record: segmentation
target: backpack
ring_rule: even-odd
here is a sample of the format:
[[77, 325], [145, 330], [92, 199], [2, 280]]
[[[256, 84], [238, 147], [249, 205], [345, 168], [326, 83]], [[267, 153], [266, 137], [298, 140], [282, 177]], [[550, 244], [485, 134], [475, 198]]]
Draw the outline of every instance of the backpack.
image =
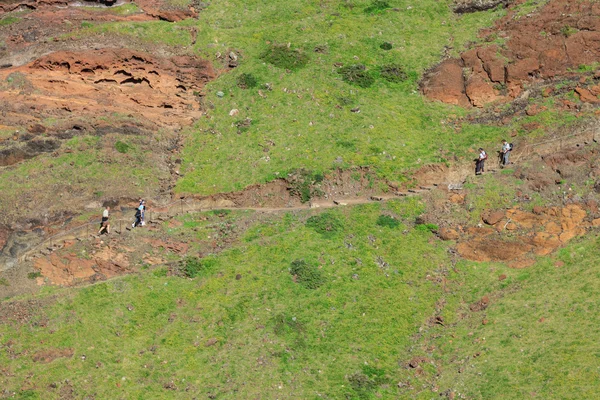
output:
[[514, 146], [513, 147], [513, 143], [509, 143], [509, 151], [512, 151]]
[[136, 208], [135, 217], [141, 217], [141, 210], [138, 208]]

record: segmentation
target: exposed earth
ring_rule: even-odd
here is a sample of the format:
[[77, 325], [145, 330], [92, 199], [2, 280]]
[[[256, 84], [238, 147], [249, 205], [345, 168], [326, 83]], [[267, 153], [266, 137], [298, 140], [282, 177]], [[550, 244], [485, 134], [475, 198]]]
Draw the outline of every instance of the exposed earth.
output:
[[[450, 104], [456, 104], [466, 107], [480, 107], [493, 102], [508, 102], [519, 97], [529, 85], [553, 79], [557, 80], [578, 75], [576, 70], [600, 63], [600, 4], [593, 2], [575, 2], [564, 0], [554, 0], [543, 6], [536, 14], [516, 15], [512, 10], [491, 29], [481, 31], [480, 36], [484, 42], [461, 54], [459, 58], [449, 58], [443, 61], [426, 75], [422, 83], [422, 91], [425, 96]], [[579, 90], [578, 94], [582, 101], [598, 103], [599, 86]]]

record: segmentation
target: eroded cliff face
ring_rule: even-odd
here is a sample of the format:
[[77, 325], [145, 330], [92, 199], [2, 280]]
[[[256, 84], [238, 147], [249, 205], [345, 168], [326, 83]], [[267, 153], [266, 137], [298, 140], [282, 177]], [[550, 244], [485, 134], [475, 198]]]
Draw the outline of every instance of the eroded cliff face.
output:
[[472, 106], [479, 107], [495, 101], [509, 101], [519, 96], [525, 85], [549, 79], [571, 75], [574, 69], [600, 62], [600, 3], [589, 1], [574, 2], [565, 0], [553, 0], [533, 14], [519, 15], [512, 11], [491, 29], [482, 31], [481, 36], [490, 42], [501, 40], [502, 44], [481, 44], [461, 54], [460, 58], [447, 59], [424, 75], [421, 85], [422, 93], [431, 99], [466, 107]]

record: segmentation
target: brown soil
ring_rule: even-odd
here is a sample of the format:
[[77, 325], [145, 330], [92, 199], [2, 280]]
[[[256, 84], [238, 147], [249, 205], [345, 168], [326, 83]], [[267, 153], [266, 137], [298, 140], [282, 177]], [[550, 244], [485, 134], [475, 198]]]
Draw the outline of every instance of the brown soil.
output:
[[[600, 5], [595, 2], [576, 2], [565, 0], [552, 0], [533, 14], [522, 16], [518, 15], [512, 10], [491, 29], [482, 31], [480, 36], [491, 41], [498, 37], [507, 40], [503, 45], [489, 44], [481, 44], [463, 53], [460, 58], [448, 59], [444, 61], [425, 75], [421, 85], [423, 94], [430, 98], [451, 104], [480, 107], [493, 101], [508, 101], [519, 97], [523, 92], [525, 85], [550, 79], [575, 75], [570, 70], [600, 62]], [[585, 89], [578, 92], [582, 101], [598, 103], [597, 93]]]
[[37, 352], [32, 357], [33, 361], [39, 363], [49, 363], [53, 361], [58, 358], [71, 358], [74, 354], [74, 350], [69, 348], [64, 349], [49, 349]]
[[[85, 121], [98, 121], [98, 117], [127, 112], [150, 130], [159, 127], [177, 128], [191, 123], [202, 115], [197, 96], [206, 82], [214, 78], [216, 73], [208, 62], [189, 56], [178, 56], [164, 58], [141, 52], [125, 49], [103, 49], [77, 52], [55, 52], [26, 65], [0, 70], [0, 81], [4, 82], [0, 95], [4, 125], [29, 125], [32, 132], [48, 117], [65, 120], [75, 118], [81, 122], [74, 124], [76, 131], [94, 132], [107, 127], [99, 122], [89, 123]], [[132, 126], [131, 130], [140, 130], [139, 126]]]

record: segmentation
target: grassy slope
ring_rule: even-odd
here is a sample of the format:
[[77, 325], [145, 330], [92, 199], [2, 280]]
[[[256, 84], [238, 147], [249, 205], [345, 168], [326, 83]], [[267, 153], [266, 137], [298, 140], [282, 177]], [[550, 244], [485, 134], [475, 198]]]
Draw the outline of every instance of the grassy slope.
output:
[[[404, 172], [428, 162], [444, 161], [454, 153], [461, 154], [475, 143], [490, 140], [497, 141], [503, 134], [499, 128], [465, 128], [459, 135], [443, 121], [464, 114], [464, 110], [441, 104], [428, 102], [417, 94], [417, 82], [424, 70], [439, 62], [445, 45], [454, 49], [449, 52], [456, 55], [466, 42], [476, 39], [477, 32], [504, 14], [501, 10], [457, 16], [452, 13], [448, 1], [427, 0], [415, 2], [401, 0], [388, 3], [393, 9], [372, 13], [365, 11], [372, 2], [305, 1], [293, 2], [229, 1], [213, 4], [202, 12], [198, 21], [189, 20], [176, 24], [158, 22], [106, 24], [84, 30], [86, 35], [98, 32], [110, 32], [178, 45], [191, 45], [190, 28], [197, 29], [197, 38], [194, 50], [219, 63], [215, 58], [217, 53], [225, 55], [234, 49], [240, 53], [240, 66], [209, 84], [205, 91], [208, 116], [186, 131], [189, 137], [184, 153], [184, 177], [177, 185], [177, 191], [207, 194], [241, 189], [253, 183], [269, 181], [296, 168], [324, 171], [334, 168], [369, 165], [383, 178], [402, 181]], [[309, 55], [307, 67], [289, 73], [262, 60], [261, 55], [273, 43], [287, 43]], [[377, 78], [371, 88], [362, 88], [342, 82], [334, 63], [350, 64], [361, 63]], [[403, 83], [390, 83], [379, 77], [379, 68], [387, 64], [400, 64], [409, 75]], [[239, 89], [236, 79], [242, 73], [252, 74], [260, 84], [252, 89]], [[251, 126], [239, 135], [235, 123], [251, 119]], [[273, 143], [267, 158], [259, 144]], [[386, 51], [379, 47], [384, 42], [393, 43], [393, 49]], [[315, 46], [326, 48], [325, 53], [315, 53]], [[240, 110], [235, 117], [228, 116], [232, 109]], [[349, 112], [353, 107], [360, 107], [361, 113]], [[216, 97], [218, 90], [226, 93], [224, 98]], [[272, 90], [264, 88], [269, 83]]]
[[[288, 214], [276, 219], [270, 225], [251, 228], [240, 246], [206, 261], [207, 270], [193, 280], [164, 276], [163, 269], [71, 291], [51, 290], [58, 301], [45, 312], [48, 319], [45, 327], [0, 325], [0, 363], [12, 373], [0, 377], [1, 386], [12, 391], [29, 390], [43, 398], [58, 397], [59, 390], [51, 389], [52, 382], [62, 387], [68, 378], [78, 398], [89, 395], [105, 399], [119, 392], [126, 398], [180, 397], [187, 386], [193, 395], [220, 394], [219, 398], [245, 398], [262, 397], [311, 398], [321, 394], [333, 399], [377, 390], [389, 396], [396, 395], [396, 386], [380, 386], [394, 381], [402, 372], [398, 364], [418, 327], [434, 311], [434, 305], [442, 294], [440, 287], [422, 278], [427, 274], [449, 265], [444, 247], [430, 244], [431, 233], [410, 229], [403, 223], [394, 228], [376, 225], [382, 205], [371, 205], [333, 212], [343, 223], [342, 231], [327, 237], [304, 225], [305, 216]], [[294, 282], [289, 271], [291, 262], [298, 259], [318, 267], [326, 282], [318, 289], [308, 289]], [[37, 350], [73, 348], [74, 358], [60, 358], [48, 365], [33, 363], [32, 356]], [[384, 213], [414, 218], [422, 207], [417, 200], [389, 203]], [[365, 371], [382, 375], [376, 386], [354, 390], [346, 376]], [[28, 383], [24, 371], [33, 373], [35, 379]], [[176, 388], [174, 393], [165, 388], [172, 380]], [[218, 340], [213, 346], [205, 346], [212, 337]]]
[[[241, 67], [210, 84], [206, 90], [207, 101], [214, 105], [208, 121], [199, 122], [184, 153], [186, 175], [178, 184], [178, 191], [207, 193], [236, 190], [255, 182], [266, 181], [300, 167], [322, 171], [341, 166], [370, 165], [383, 177], [400, 181], [404, 169], [417, 167], [425, 162], [443, 160], [447, 155], [444, 151], [462, 149], [470, 142], [481, 138], [481, 132], [473, 131], [459, 137], [440, 123], [451, 114], [462, 114], [461, 110], [439, 104], [429, 103], [416, 94], [417, 80], [422, 71], [439, 61], [444, 45], [461, 44], [475, 37], [477, 30], [501, 15], [502, 11], [471, 15], [458, 18], [452, 14], [446, 1], [390, 2], [400, 10], [369, 14], [364, 11], [370, 2], [355, 2], [352, 9], [335, 2], [305, 1], [285, 4], [257, 2], [226, 2], [223, 7], [212, 7], [203, 12], [196, 48], [211, 58], [218, 51], [224, 53], [233, 48], [242, 51]], [[403, 65], [410, 77], [405, 83], [392, 84], [378, 78], [372, 87], [364, 89], [342, 82], [333, 63], [361, 63], [376, 74], [381, 65], [396, 63]], [[269, 47], [269, 43], [288, 43], [310, 55], [307, 67], [291, 73], [263, 62], [259, 56]], [[252, 73], [261, 84], [270, 83], [274, 90], [241, 89], [236, 86], [236, 77], [242, 73]], [[248, 118], [252, 120], [252, 126], [240, 135], [233, 123]], [[268, 141], [275, 142], [267, 160], [259, 145]], [[378, 47], [385, 41], [393, 43], [394, 48], [388, 52]], [[313, 48], [324, 44], [328, 50], [326, 54], [314, 53]], [[214, 94], [220, 90], [227, 95], [219, 100]], [[241, 112], [233, 118], [228, 115], [233, 108]], [[349, 112], [353, 107], [360, 107], [361, 113]], [[343, 163], [334, 162], [339, 156]], [[211, 50], [205, 50], [210, 42]]]
[[[411, 228], [411, 220], [423, 210], [418, 199], [329, 211], [343, 222], [340, 232], [326, 237], [306, 226], [307, 213], [287, 214], [249, 228], [238, 245], [222, 254], [204, 259], [204, 268], [194, 280], [166, 275], [166, 270], [160, 269], [78, 289], [46, 289], [51, 304], [27, 325], [0, 324], [0, 362], [5, 372], [0, 378], [0, 386], [25, 398], [59, 398], [68, 387], [77, 397], [116, 398], [173, 398], [214, 395], [218, 398], [376, 398], [431, 398], [448, 389], [471, 399], [521, 399], [534, 393], [542, 398], [590, 398], [599, 389], [595, 340], [598, 332], [597, 300], [600, 275], [596, 262], [597, 236], [575, 241], [553, 257], [541, 257], [537, 265], [526, 270], [515, 270], [498, 263], [451, 262], [445, 243], [434, 240], [429, 232]], [[293, 280], [290, 270], [291, 262], [300, 258], [319, 268], [325, 283], [317, 289], [308, 289]], [[73, 358], [58, 358], [47, 365], [31, 360], [40, 350], [73, 349]], [[202, 213], [171, 232], [175, 235], [204, 235]], [[379, 215], [396, 215], [402, 223], [396, 229], [377, 225]], [[491, 305], [483, 312], [470, 312], [469, 305], [487, 295]], [[412, 357], [425, 357], [421, 372], [405, 366]], [[439, 309], [445, 326], [425, 323]], [[413, 389], [398, 388], [397, 382], [409, 382]], [[555, 259], [565, 264], [556, 268]]]
[[[491, 305], [485, 312], [472, 315], [449, 329], [441, 328], [431, 335], [438, 337], [432, 341], [442, 355], [435, 361], [446, 367], [438, 383], [441, 388], [454, 388], [456, 392], [475, 399], [520, 399], [532, 397], [550, 399], [594, 399], [599, 389], [598, 351], [597, 340], [600, 320], [596, 311], [598, 307], [600, 270], [598, 263], [597, 249], [600, 241], [596, 235], [571, 244], [555, 255], [558, 263], [551, 258], [543, 258], [532, 268], [522, 271], [511, 271], [507, 280], [495, 283], [496, 291], [486, 287], [482, 292], [490, 295]], [[493, 275], [498, 276], [503, 272], [483, 264], [480, 269], [494, 270]]]

